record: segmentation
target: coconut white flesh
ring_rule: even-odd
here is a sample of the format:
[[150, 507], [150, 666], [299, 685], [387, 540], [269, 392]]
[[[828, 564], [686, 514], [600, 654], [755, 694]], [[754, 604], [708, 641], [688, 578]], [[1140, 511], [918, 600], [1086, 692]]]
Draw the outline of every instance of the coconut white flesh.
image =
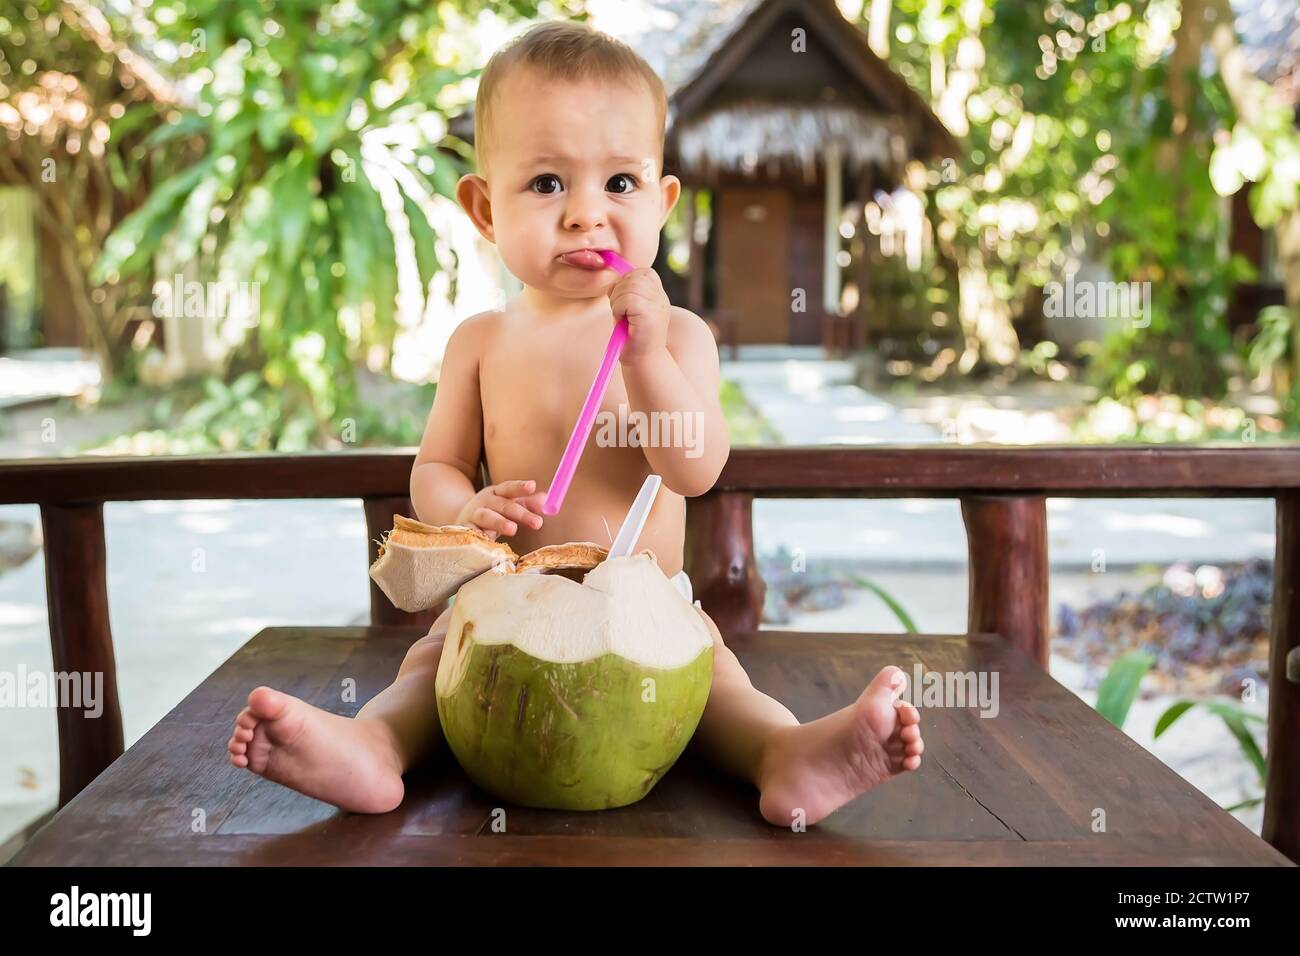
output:
[[502, 566], [513, 569], [513, 565], [500, 549], [479, 542], [431, 546], [414, 546], [393, 541], [385, 541], [383, 552], [370, 568], [370, 575], [393, 604], [403, 611], [412, 612], [425, 610], [447, 599], [467, 582], [493, 567]]
[[[606, 560], [589, 572], [581, 584], [555, 574], [487, 573], [460, 588], [448, 630], [454, 643], [464, 622], [472, 622], [472, 640], [479, 645], [510, 644], [542, 662], [579, 663], [610, 653], [644, 667], [671, 669], [687, 665], [712, 645], [712, 636], [696, 610], [666, 578], [649, 552]], [[439, 693], [449, 693], [459, 682], [459, 667], [439, 670]]]

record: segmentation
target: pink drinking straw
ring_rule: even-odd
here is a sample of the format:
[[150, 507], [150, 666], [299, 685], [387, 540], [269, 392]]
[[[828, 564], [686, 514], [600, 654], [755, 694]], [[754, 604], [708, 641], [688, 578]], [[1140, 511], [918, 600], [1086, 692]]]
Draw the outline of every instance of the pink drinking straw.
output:
[[[547, 494], [542, 507], [543, 515], [554, 515], [559, 512], [593, 425], [596, 413], [602, 401], [614, 368], [628, 336], [628, 322], [625, 314], [616, 323], [608, 343], [603, 360], [590, 389]], [[624, 275], [633, 270], [633, 266], [615, 252], [607, 250], [596, 250], [607, 266]]]

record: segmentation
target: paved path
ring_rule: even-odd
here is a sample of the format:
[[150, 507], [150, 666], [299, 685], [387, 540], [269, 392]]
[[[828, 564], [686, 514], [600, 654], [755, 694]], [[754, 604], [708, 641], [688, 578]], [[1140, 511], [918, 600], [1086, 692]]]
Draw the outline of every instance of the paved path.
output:
[[77, 396], [90, 389], [97, 389], [101, 380], [99, 364], [78, 348], [51, 348], [37, 350], [12, 352], [0, 357], [0, 410], [52, 398]]
[[889, 443], [922, 444], [942, 441], [941, 433], [931, 426], [905, 414], [893, 405], [853, 385], [853, 368], [851, 362], [799, 359], [722, 361], [722, 376], [738, 384], [749, 401], [773, 426], [788, 444], [818, 444], [859, 445]]
[[[1203, 563], [1272, 556], [1274, 543], [1274, 507], [1269, 499], [1049, 499], [1049, 547], [1054, 567], [1119, 566], [1183, 561]], [[722, 376], [738, 384], [749, 403], [773, 424], [786, 445], [924, 444], [942, 442], [942, 434], [910, 410], [904, 410], [852, 384], [854, 372], [851, 362], [819, 360], [810, 351], [751, 349], [748, 358], [722, 362]], [[813, 501], [762, 500], [755, 505], [756, 534], [764, 547], [782, 544], [812, 556], [877, 559], [888, 565], [965, 563], [966, 544], [957, 501], [940, 499]]]

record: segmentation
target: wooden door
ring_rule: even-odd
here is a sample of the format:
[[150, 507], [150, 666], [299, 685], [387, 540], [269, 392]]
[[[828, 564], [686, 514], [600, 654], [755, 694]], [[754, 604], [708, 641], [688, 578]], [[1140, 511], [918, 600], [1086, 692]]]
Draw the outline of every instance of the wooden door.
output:
[[743, 344], [788, 344], [791, 297], [789, 262], [791, 208], [789, 194], [782, 189], [765, 187], [729, 187], [720, 191], [718, 198], [717, 300], [720, 310], [734, 312], [738, 320], [738, 341]]
[[790, 315], [789, 342], [793, 345], [819, 345], [822, 341], [825, 241], [824, 237], [825, 203], [821, 196], [800, 196], [795, 200], [792, 210], [790, 238], [790, 280], [792, 287], [805, 289], [803, 308], [800, 312], [792, 308]]

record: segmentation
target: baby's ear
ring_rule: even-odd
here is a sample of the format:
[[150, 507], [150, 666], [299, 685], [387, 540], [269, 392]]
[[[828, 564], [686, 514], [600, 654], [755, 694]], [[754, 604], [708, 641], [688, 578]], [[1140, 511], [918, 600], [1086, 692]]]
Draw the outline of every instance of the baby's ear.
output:
[[666, 175], [660, 178], [659, 183], [661, 194], [662, 211], [660, 229], [664, 225], [680, 197], [681, 189], [680, 179], [671, 175]]
[[461, 177], [457, 185], [456, 193], [458, 201], [483, 237], [489, 241], [495, 243], [495, 239], [487, 181], [477, 174], [468, 174]]

